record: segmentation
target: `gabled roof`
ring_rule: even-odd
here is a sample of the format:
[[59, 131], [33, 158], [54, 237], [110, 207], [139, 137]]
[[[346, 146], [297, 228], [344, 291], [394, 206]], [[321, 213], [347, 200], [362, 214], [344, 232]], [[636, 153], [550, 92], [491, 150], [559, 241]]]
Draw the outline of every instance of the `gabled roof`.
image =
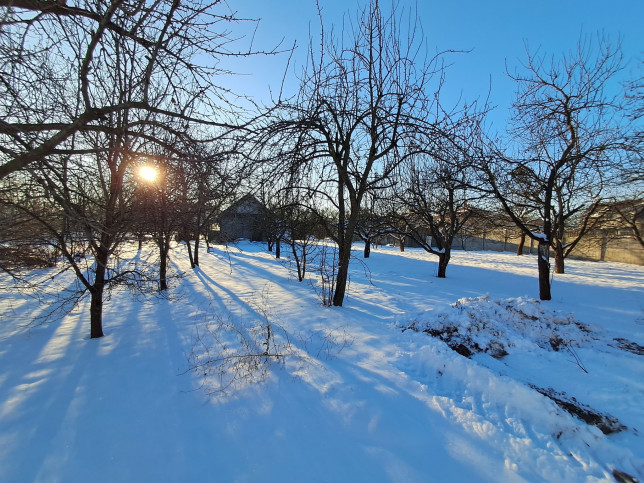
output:
[[257, 215], [266, 213], [267, 209], [265, 205], [259, 201], [256, 197], [251, 194], [247, 194], [235, 202], [229, 207], [221, 213], [220, 217], [246, 215]]

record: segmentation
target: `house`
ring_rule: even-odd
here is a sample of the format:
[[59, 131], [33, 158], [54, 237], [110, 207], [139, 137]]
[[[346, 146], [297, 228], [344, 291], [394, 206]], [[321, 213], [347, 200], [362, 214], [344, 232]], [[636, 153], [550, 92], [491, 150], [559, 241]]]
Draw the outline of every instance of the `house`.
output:
[[268, 217], [268, 210], [265, 205], [258, 200], [254, 196], [249, 194], [243, 197], [234, 203], [220, 214], [219, 219], [219, 233], [218, 237], [221, 241], [228, 242], [240, 239], [247, 239], [253, 241], [266, 241], [266, 225]]

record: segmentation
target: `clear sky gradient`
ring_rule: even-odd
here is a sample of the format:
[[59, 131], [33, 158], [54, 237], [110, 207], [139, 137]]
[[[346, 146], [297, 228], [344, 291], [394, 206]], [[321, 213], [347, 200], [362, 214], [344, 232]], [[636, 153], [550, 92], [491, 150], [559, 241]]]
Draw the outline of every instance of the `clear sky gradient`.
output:
[[[445, 90], [448, 97], [454, 99], [461, 97], [467, 100], [486, 97], [491, 83], [491, 102], [498, 107], [493, 117], [496, 129], [501, 129], [514, 96], [515, 86], [505, 74], [506, 64], [512, 72], [525, 57], [525, 47], [556, 56], [575, 48], [580, 36], [602, 33], [614, 44], [621, 40], [626, 66], [622, 78], [634, 78], [644, 76], [644, 0], [557, 0], [525, 1], [466, 0], [456, 1], [420, 0], [416, 2], [400, 0], [399, 6], [405, 8], [418, 8], [418, 14], [424, 30], [428, 51], [459, 50], [472, 52], [449, 55], [450, 66], [447, 76]], [[286, 47], [297, 41], [298, 47], [293, 61], [300, 66], [305, 59], [310, 27], [316, 33], [319, 25], [315, 0], [237, 0], [229, 2], [230, 7], [241, 16], [261, 19], [255, 38], [255, 48], [277, 45], [282, 39]], [[235, 71], [247, 74], [234, 80], [234, 87], [236, 91], [263, 99], [268, 98], [268, 86], [278, 90], [287, 60], [286, 55], [268, 58], [248, 58], [234, 67]], [[320, 0], [325, 23], [341, 23], [343, 15], [350, 11], [352, 15], [366, 0]], [[389, 0], [383, 0], [382, 6], [390, 5]], [[294, 79], [292, 67], [288, 77]]]

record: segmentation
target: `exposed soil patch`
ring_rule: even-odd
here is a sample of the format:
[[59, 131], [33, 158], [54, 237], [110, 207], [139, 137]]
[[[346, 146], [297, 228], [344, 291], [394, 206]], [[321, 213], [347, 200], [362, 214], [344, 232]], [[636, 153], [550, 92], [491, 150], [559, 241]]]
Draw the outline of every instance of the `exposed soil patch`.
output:
[[616, 338], [612, 340], [617, 342], [616, 347], [623, 350], [633, 353], [637, 355], [644, 355], [644, 347], [636, 343], [623, 338]]
[[[475, 343], [470, 340], [468, 342], [470, 343], [463, 343], [456, 327], [448, 326], [442, 330], [429, 328], [422, 331], [428, 334], [443, 341], [453, 350], [463, 356], [469, 358], [475, 353], [482, 352], [482, 349]], [[417, 327], [410, 326], [411, 330], [418, 331]]]
[[618, 419], [608, 414], [603, 414], [576, 400], [576, 397], [569, 397], [564, 393], [560, 393], [555, 391], [551, 388], [544, 389], [534, 385], [529, 385], [536, 391], [554, 401], [558, 406], [590, 425], [596, 426], [606, 435], [619, 432], [629, 429], [618, 420]]
[[476, 298], [465, 298], [458, 301], [448, 311], [436, 314], [431, 318], [424, 320], [416, 320], [402, 329], [426, 333], [445, 342], [451, 349], [468, 358], [475, 354], [485, 353], [496, 359], [501, 359], [515, 350], [518, 344], [525, 351], [526, 342], [534, 348], [552, 351], [573, 350], [591, 339], [590, 327], [578, 322], [571, 314], [561, 314], [549, 311], [536, 300], [524, 298], [501, 300], [492, 300], [487, 296]]
[[628, 474], [617, 469], [613, 469], [612, 474], [616, 481], [620, 483], [639, 483], [638, 479]]
[[[474, 354], [479, 353], [486, 353], [497, 359], [505, 357], [508, 353], [503, 343], [495, 339], [488, 341], [486, 345], [482, 347], [466, 335], [459, 333], [457, 328], [452, 326], [447, 326], [442, 330], [429, 328], [422, 331], [428, 334], [443, 341], [453, 350], [463, 356], [469, 358]], [[413, 327], [409, 327], [413, 330], [418, 330]]]
[[[448, 310], [423, 320], [416, 320], [404, 328], [428, 334], [444, 342], [454, 351], [467, 358], [480, 353], [485, 353], [499, 360], [514, 352], [546, 352], [563, 353], [567, 360], [576, 363], [583, 372], [588, 373], [577, 353], [576, 348], [591, 346], [602, 340], [601, 334], [597, 333], [588, 325], [578, 322], [572, 314], [563, 314], [549, 310], [535, 300], [524, 298], [501, 300], [492, 300], [488, 296], [472, 299], [461, 299]], [[607, 435], [620, 432], [629, 429], [614, 416], [597, 411], [564, 392], [557, 392], [551, 386], [546, 389], [530, 383], [531, 388], [555, 402], [558, 406], [587, 424], [595, 426]], [[644, 356], [644, 347], [627, 339], [614, 338], [615, 344], [610, 344], [611, 339], [605, 338], [603, 344]]]

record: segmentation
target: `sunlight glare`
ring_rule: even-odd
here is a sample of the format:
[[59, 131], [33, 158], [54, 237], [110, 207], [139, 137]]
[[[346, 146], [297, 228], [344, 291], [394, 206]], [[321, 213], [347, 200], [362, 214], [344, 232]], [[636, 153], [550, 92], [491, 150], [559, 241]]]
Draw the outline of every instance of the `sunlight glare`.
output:
[[158, 173], [156, 168], [151, 166], [142, 166], [139, 170], [139, 175], [144, 181], [149, 182], [153, 182], [157, 179]]

